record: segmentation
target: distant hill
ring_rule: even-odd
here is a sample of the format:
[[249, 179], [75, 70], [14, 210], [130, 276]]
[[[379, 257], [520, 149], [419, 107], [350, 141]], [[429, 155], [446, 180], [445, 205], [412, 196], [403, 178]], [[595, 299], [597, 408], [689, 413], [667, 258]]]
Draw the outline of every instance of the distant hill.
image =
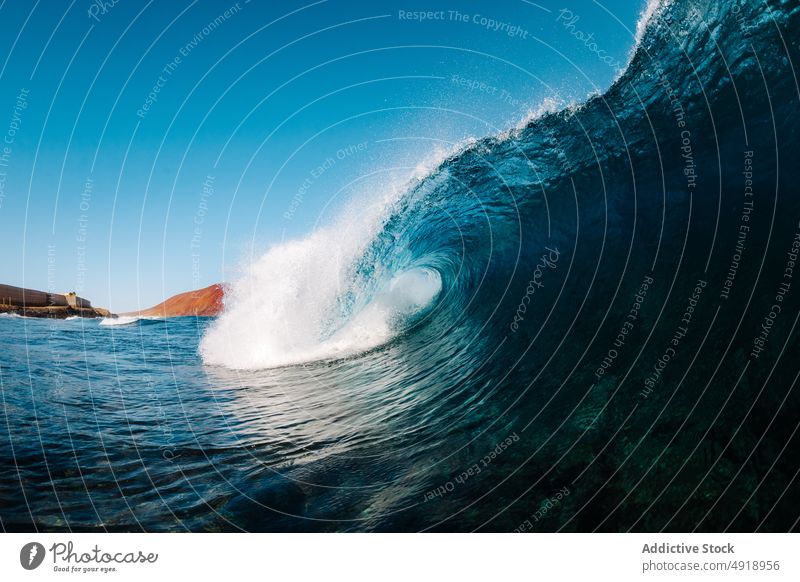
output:
[[151, 308], [135, 312], [131, 312], [123, 315], [167, 317], [188, 316], [215, 316], [219, 314], [223, 307], [224, 290], [222, 284], [214, 284], [205, 288], [178, 294]]

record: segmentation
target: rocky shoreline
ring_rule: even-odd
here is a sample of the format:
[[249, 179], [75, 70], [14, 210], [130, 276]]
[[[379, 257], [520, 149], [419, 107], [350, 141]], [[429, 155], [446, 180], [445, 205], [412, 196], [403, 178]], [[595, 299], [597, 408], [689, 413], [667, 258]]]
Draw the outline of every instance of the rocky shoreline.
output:
[[45, 318], [56, 319], [65, 319], [69, 317], [98, 318], [115, 318], [118, 316], [105, 309], [89, 307], [87, 308], [75, 308], [67, 306], [31, 307], [0, 305], [0, 313], [25, 317]]

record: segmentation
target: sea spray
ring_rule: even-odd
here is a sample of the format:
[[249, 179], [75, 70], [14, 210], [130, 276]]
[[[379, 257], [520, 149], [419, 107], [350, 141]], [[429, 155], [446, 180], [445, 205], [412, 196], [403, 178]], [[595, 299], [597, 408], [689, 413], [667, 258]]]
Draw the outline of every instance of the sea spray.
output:
[[[441, 280], [436, 270], [408, 265], [386, 272], [378, 257], [371, 257], [368, 251], [383, 231], [388, 220], [397, 213], [399, 199], [410, 187], [400, 188], [387, 187], [385, 196], [367, 201], [357, 197], [330, 225], [320, 228], [304, 239], [290, 241], [276, 245], [246, 267], [243, 276], [232, 284], [226, 296], [226, 309], [202, 340], [199, 350], [206, 363], [242, 369], [258, 369], [348, 355], [366, 350], [388, 341], [401, 326], [402, 321], [426, 307], [441, 290]], [[415, 169], [412, 184], [423, 180], [433, 166], [426, 164]]]

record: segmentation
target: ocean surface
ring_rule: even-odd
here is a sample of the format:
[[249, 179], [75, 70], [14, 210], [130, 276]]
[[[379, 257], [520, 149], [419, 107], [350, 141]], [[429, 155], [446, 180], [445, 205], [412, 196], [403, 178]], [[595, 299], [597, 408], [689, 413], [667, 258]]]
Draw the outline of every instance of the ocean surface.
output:
[[800, 93], [797, 76], [800, 2], [676, 0], [651, 6], [631, 62], [610, 90], [581, 104], [541, 114], [504, 133], [465, 144], [400, 190], [354, 201], [335, 222], [255, 258], [241, 279], [231, 283], [221, 317], [109, 321], [0, 318], [0, 524], [5, 531], [785, 531], [798, 529], [800, 485], [798, 318], [800, 311], [800, 168]]

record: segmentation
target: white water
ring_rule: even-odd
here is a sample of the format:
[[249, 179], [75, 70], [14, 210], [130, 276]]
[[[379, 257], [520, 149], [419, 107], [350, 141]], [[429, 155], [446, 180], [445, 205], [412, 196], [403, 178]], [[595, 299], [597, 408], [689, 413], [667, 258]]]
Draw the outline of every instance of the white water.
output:
[[412, 269], [403, 272], [392, 279], [385, 289], [381, 290], [365, 308], [358, 313], [340, 330], [319, 346], [326, 355], [347, 354], [365, 350], [387, 342], [401, 329], [404, 322], [430, 305], [442, 289], [441, 276], [435, 271], [427, 269]]
[[104, 318], [100, 321], [99, 325], [104, 326], [118, 326], [129, 325], [136, 322], [141, 318], [129, 316], [121, 316], [116, 318]]
[[438, 294], [441, 284], [438, 273], [425, 269], [414, 269], [390, 278], [375, 289], [373, 298], [330, 335], [330, 325], [339, 312], [337, 302], [346, 290], [363, 300], [368, 291], [355, 280], [354, 266], [380, 231], [404, 188], [387, 188], [388, 195], [366, 205], [363, 199], [351, 203], [333, 224], [316, 230], [306, 238], [276, 245], [245, 268], [243, 276], [226, 290], [225, 310], [207, 331], [200, 344], [200, 353], [206, 363], [240, 369], [258, 369], [344, 356], [364, 351], [389, 341], [397, 330], [397, 322], [424, 308]]

